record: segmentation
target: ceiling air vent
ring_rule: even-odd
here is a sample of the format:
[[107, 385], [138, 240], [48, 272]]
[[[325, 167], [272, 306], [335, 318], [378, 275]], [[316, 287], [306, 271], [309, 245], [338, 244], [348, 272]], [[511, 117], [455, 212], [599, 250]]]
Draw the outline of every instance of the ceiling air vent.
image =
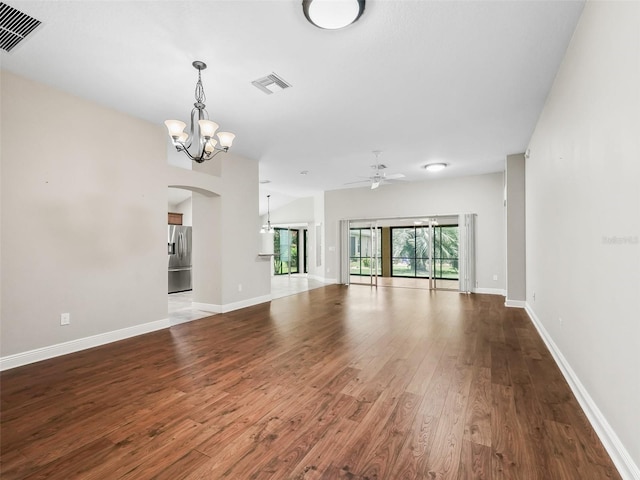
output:
[[0, 48], [9, 52], [40, 25], [41, 22], [10, 6], [4, 3], [0, 2]]
[[287, 82], [276, 74], [273, 73], [269, 75], [259, 79], [253, 81], [252, 84], [267, 94], [277, 93], [283, 90], [291, 87], [292, 85]]

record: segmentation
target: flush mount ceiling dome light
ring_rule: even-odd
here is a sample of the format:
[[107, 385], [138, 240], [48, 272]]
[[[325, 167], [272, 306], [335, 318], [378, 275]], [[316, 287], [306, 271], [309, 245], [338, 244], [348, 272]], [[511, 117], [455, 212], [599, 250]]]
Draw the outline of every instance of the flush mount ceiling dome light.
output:
[[195, 100], [194, 107], [191, 113], [190, 132], [183, 132], [187, 124], [178, 120], [168, 120], [164, 122], [171, 138], [177, 150], [183, 152], [192, 160], [199, 163], [209, 160], [222, 151], [227, 152], [231, 146], [236, 135], [228, 132], [217, 132], [218, 141], [214, 137], [219, 125], [209, 119], [205, 106], [206, 97], [201, 79], [201, 71], [208, 67], [203, 61], [195, 61], [191, 64], [198, 70], [198, 79], [195, 89]]
[[364, 11], [365, 7], [365, 0], [302, 0], [303, 11], [308, 21], [319, 28], [333, 30], [343, 28], [353, 23], [358, 20]]
[[431, 164], [424, 165], [423, 168], [429, 172], [436, 172], [440, 171], [444, 169], [449, 165], [445, 163], [429, 163]]

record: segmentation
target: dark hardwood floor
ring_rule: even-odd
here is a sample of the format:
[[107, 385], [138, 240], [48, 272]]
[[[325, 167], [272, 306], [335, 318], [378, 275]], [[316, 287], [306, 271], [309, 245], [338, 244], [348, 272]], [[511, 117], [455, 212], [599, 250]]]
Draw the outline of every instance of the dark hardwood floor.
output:
[[4, 372], [1, 376], [1, 479], [272, 479], [276, 480], [365, 479], [488, 479], [595, 480], [620, 478], [531, 322], [522, 310], [503, 307], [504, 297], [402, 289], [333, 285], [223, 315], [218, 315], [150, 334]]

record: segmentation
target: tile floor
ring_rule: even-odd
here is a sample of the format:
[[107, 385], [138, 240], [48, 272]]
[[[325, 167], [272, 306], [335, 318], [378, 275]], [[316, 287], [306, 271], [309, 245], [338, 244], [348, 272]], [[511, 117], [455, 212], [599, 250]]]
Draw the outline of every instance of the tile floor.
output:
[[[191, 291], [185, 292], [173, 293], [168, 295], [168, 314], [170, 322], [174, 324], [186, 322], [213, 315], [214, 313], [199, 310], [192, 307], [193, 296]], [[323, 286], [325, 284], [317, 280], [309, 279], [305, 274], [294, 274], [292, 275], [281, 275], [272, 277], [271, 282], [271, 293], [273, 299], [279, 298], [299, 293]]]
[[273, 299], [279, 298], [299, 293], [321, 287], [325, 285], [324, 283], [319, 281], [308, 278], [306, 274], [293, 274], [291, 275], [279, 275], [271, 277], [271, 293]]
[[213, 313], [196, 309], [192, 307], [192, 300], [193, 298], [192, 291], [187, 291], [185, 292], [173, 293], [168, 295], [168, 316], [171, 324], [183, 323], [213, 315]]

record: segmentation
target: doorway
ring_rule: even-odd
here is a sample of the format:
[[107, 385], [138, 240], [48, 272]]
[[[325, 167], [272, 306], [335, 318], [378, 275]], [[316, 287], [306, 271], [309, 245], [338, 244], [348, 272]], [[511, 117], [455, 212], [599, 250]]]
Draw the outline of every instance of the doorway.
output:
[[[169, 257], [168, 266], [168, 296], [168, 317], [172, 325], [210, 316], [211, 312], [206, 312], [193, 308], [192, 272], [193, 270], [191, 240], [191, 230], [193, 226], [192, 202], [193, 194], [191, 190], [180, 188], [168, 187], [168, 253]], [[180, 257], [183, 261], [184, 265], [177, 266], [174, 257]], [[177, 229], [183, 229], [183, 232], [178, 232]], [[179, 282], [175, 283], [177, 277]]]
[[271, 285], [271, 298], [275, 299], [303, 292], [323, 286], [323, 282], [309, 277], [308, 272], [308, 248], [307, 244], [308, 234], [308, 224], [280, 224], [274, 227], [273, 240], [273, 251]]

